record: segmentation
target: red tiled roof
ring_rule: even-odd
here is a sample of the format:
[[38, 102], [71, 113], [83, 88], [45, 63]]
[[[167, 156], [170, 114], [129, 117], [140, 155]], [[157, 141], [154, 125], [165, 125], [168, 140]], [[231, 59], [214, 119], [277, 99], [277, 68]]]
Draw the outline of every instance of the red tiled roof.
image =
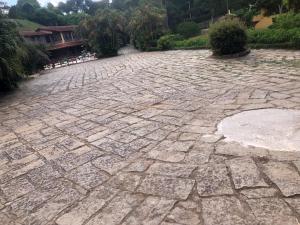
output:
[[62, 43], [59, 43], [48, 47], [48, 50], [55, 50], [65, 48], [71, 47], [78, 46], [83, 44], [83, 41], [81, 40], [77, 40], [79, 41], [74, 41]]
[[53, 31], [57, 32], [70, 31], [74, 31], [77, 26], [71, 25], [73, 26], [53, 26], [41, 27], [36, 30], [37, 31]]
[[50, 34], [52, 34], [52, 32], [48, 31], [20, 31], [20, 35], [27, 37], [36, 36], [40, 36]]

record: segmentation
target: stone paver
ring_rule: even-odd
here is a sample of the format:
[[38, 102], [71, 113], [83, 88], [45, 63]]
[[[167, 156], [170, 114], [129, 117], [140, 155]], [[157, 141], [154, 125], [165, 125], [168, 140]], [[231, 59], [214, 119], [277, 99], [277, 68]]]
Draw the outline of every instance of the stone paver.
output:
[[268, 186], [261, 177], [259, 173], [259, 171], [254, 161], [250, 158], [239, 158], [237, 159], [228, 160], [227, 163], [228, 167], [229, 166], [232, 176], [233, 181], [236, 189], [239, 189], [245, 187], [264, 187]]
[[252, 213], [245, 209], [238, 199], [234, 197], [213, 197], [209, 199], [204, 199], [202, 204], [203, 210], [203, 217], [205, 225], [216, 225], [214, 224], [231, 225], [233, 224], [238, 225], [257, 225], [259, 224], [256, 220]]
[[180, 51], [137, 53], [75, 65], [44, 72], [40, 77], [23, 83], [18, 90], [0, 98], [0, 223], [19, 225], [35, 224], [40, 225], [187, 225], [256, 225], [282, 224], [298, 225], [300, 216], [300, 152], [282, 152], [225, 142], [223, 136], [216, 134], [217, 124], [226, 117], [248, 110], [274, 108], [300, 110], [300, 51], [255, 50], [245, 58], [225, 60], [212, 58], [209, 51], [195, 51]]
[[247, 201], [254, 214], [261, 225], [279, 225], [283, 224], [290, 225], [298, 225], [299, 223], [297, 219], [290, 208], [288, 206], [283, 200], [275, 198], [267, 198], [263, 199], [257, 199], [249, 200]]
[[281, 191], [283, 195], [287, 196], [287, 197], [295, 195], [300, 194], [300, 179], [299, 172], [295, 170], [292, 166], [286, 163], [278, 162], [271, 162], [263, 165], [264, 171], [269, 177], [278, 187]]

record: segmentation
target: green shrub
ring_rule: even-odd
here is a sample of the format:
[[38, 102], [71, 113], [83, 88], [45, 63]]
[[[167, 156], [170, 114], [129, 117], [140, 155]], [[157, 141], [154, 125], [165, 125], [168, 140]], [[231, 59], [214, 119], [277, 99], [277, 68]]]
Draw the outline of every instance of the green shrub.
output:
[[13, 88], [17, 87], [17, 82], [26, 76], [26, 75], [34, 73], [42, 69], [50, 61], [47, 54], [45, 48], [29, 43], [25, 42], [23, 38], [21, 38], [17, 30], [17, 23], [11, 20], [3, 19], [0, 18], [0, 92], [7, 91]]
[[121, 43], [120, 42], [124, 33], [125, 27], [125, 18], [121, 12], [115, 10], [105, 9], [97, 12], [95, 16], [82, 21], [77, 29], [78, 34], [86, 40], [86, 45], [88, 49], [95, 53], [98, 58], [106, 56], [113, 56], [117, 55]]
[[144, 51], [153, 49], [157, 46], [157, 42], [161, 36], [165, 34], [167, 30], [166, 23], [166, 11], [160, 8], [154, 6], [150, 4], [145, 4], [137, 8], [130, 19], [128, 27], [130, 32], [131, 39], [135, 47], [139, 49]]
[[208, 40], [207, 36], [201, 35], [199, 36], [175, 42], [175, 48], [180, 49], [197, 49], [208, 48]]
[[287, 13], [275, 17], [274, 19], [274, 23], [271, 27], [271, 28], [278, 29], [283, 29], [288, 30], [286, 29], [300, 28], [300, 13], [296, 14], [297, 13]]
[[176, 35], [172, 34], [170, 35], [165, 35], [163, 36], [159, 39], [157, 44], [159, 49], [162, 50], [168, 50], [174, 48], [176, 40], [177, 41], [182, 40], [182, 37], [180, 35]]
[[289, 30], [281, 29], [272, 29], [254, 30], [250, 30], [248, 31], [248, 35], [249, 43], [254, 44], [268, 44], [266, 45], [276, 44], [291, 43], [289, 44], [297, 48], [300, 44], [300, 29], [298, 28], [294, 28]]
[[233, 54], [241, 52], [245, 50], [246, 48], [247, 40], [247, 36], [246, 32], [245, 27], [238, 19], [225, 19], [227, 20], [222, 20], [217, 22], [210, 27], [209, 32], [209, 41], [214, 54], [222, 55]]
[[188, 38], [193, 37], [199, 34], [200, 33], [200, 29], [197, 23], [190, 21], [189, 22], [185, 22], [181, 23], [178, 25], [176, 30], [178, 34], [182, 35], [184, 38]]
[[50, 63], [50, 58], [49, 60], [48, 54], [46, 50], [45, 46], [41, 45], [37, 45], [30, 43], [24, 43], [24, 47], [26, 48], [27, 54], [24, 56], [23, 61], [24, 72], [27, 74], [32, 74], [38, 72], [44, 68], [44, 66]]

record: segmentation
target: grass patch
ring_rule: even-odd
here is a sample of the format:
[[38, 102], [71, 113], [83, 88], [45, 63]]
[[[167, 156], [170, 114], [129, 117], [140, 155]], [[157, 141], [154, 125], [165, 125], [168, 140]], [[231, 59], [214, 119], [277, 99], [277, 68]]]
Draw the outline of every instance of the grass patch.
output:
[[198, 36], [187, 39], [176, 41], [174, 43], [174, 49], [205, 49], [209, 48], [208, 36], [206, 35], [202, 35]]
[[37, 23], [33, 22], [32, 22], [28, 20], [24, 19], [10, 19], [10, 20], [15, 22], [17, 25], [18, 30], [21, 31], [30, 30], [34, 30], [40, 27], [41, 27], [43, 26]]

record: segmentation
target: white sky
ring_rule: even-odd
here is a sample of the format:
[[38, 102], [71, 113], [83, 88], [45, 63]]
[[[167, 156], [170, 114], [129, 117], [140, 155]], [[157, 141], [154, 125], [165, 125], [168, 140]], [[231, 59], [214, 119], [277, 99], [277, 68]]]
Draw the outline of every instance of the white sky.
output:
[[[57, 6], [59, 2], [66, 2], [66, 0], [38, 0], [38, 1], [41, 5], [42, 6], [47, 6], [48, 2], [50, 2], [55, 6]], [[11, 6], [16, 4], [18, 0], [0, 0], [6, 2], [7, 2], [8, 5]], [[98, 1], [102, 1], [100, 0], [92, 0], [96, 2]]]
[[[66, 1], [64, 0], [38, 0], [38, 2], [39, 2], [41, 6], [46, 6], [48, 2], [50, 2], [56, 6], [60, 1]], [[16, 4], [17, 0], [6, 0], [7, 4], [11, 6]]]
[[[67, 0], [38, 0], [38, 2], [39, 2], [41, 6], [46, 6], [48, 2], [50, 2], [55, 6], [57, 6], [58, 3], [62, 1], [64, 2]], [[17, 0], [3, 0], [7, 2], [7, 4], [11, 6], [16, 4]], [[93, 0], [96, 1], [102, 1], [100, 0]]]

